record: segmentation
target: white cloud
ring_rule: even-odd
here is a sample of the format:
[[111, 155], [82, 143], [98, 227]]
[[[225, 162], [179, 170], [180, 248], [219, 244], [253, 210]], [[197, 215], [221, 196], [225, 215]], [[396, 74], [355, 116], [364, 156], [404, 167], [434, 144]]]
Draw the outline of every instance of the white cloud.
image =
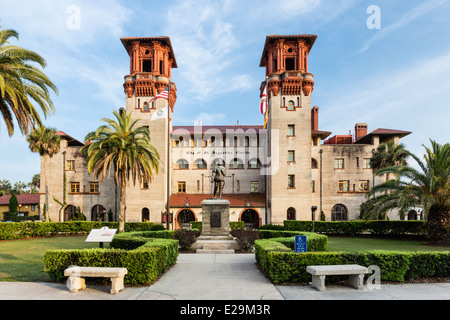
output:
[[375, 74], [369, 79], [359, 81], [352, 86], [352, 90], [337, 93], [333, 101], [321, 109], [322, 130], [334, 131], [334, 134], [347, 134], [348, 130], [353, 128], [355, 123], [360, 122], [368, 123], [369, 132], [379, 128], [385, 128], [409, 131], [413, 133], [402, 140], [410, 151], [417, 154], [423, 154], [422, 144], [430, 145], [428, 139], [434, 139], [441, 143], [447, 143], [450, 138], [450, 132], [448, 128], [448, 120], [450, 116], [448, 105], [450, 98], [447, 79], [450, 72], [450, 51], [425, 61], [421, 60], [402, 70], [392, 70], [387, 77], [382, 74]]
[[359, 53], [362, 53], [368, 50], [372, 45], [386, 37], [393, 32], [398, 29], [406, 25], [416, 19], [426, 14], [431, 10], [440, 6], [447, 2], [449, 0], [430, 0], [415, 7], [402, 16], [397, 22], [390, 25], [386, 27], [382, 27], [373, 37], [368, 40], [360, 50]]

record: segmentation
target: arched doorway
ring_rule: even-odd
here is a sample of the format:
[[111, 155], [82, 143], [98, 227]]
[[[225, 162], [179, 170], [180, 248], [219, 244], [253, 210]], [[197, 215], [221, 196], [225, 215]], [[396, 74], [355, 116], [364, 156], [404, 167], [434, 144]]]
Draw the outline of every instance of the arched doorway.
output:
[[144, 207], [141, 211], [141, 218], [143, 222], [149, 222], [150, 220], [150, 212], [148, 208]]
[[408, 213], [408, 220], [417, 220], [418, 217], [417, 212], [416, 210], [410, 210]]
[[91, 221], [106, 221], [106, 210], [104, 206], [100, 205], [95, 205], [91, 210]]
[[244, 228], [257, 228], [260, 226], [260, 222], [259, 215], [257, 211], [253, 209], [246, 209], [241, 213], [240, 220], [240, 221], [244, 221]]
[[344, 205], [340, 204], [335, 204], [337, 205], [333, 206], [331, 213], [331, 221], [344, 221], [348, 220], [348, 211], [346, 207]]
[[74, 216], [77, 212], [77, 208], [73, 205], [69, 205], [65, 208], [64, 213], [64, 221], [72, 221]]
[[177, 227], [178, 229], [182, 229], [183, 228], [183, 224], [187, 224], [193, 221], [196, 221], [195, 215], [191, 210], [187, 209], [180, 210], [177, 216]]
[[287, 220], [295, 220], [296, 218], [296, 212], [295, 208], [291, 207], [287, 209]]

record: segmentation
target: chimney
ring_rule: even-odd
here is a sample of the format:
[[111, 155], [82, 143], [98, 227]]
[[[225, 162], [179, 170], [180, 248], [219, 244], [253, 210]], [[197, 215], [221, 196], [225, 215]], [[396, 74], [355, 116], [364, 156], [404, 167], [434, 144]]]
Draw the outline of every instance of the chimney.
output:
[[363, 137], [367, 135], [368, 127], [366, 123], [357, 123], [355, 126], [355, 141], [357, 141]]
[[316, 131], [318, 130], [318, 118], [319, 108], [318, 106], [314, 106], [311, 110], [311, 130]]

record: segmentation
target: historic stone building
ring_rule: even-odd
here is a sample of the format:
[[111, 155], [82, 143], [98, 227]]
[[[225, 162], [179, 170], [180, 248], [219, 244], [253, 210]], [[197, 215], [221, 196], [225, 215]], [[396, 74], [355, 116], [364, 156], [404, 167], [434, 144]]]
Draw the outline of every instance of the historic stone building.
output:
[[[285, 219], [312, 220], [312, 207], [317, 207], [314, 219], [319, 220], [321, 211], [327, 220], [350, 220], [359, 218], [360, 205], [366, 198], [368, 189], [384, 177], [374, 177], [369, 161], [378, 144], [390, 139], [397, 141], [411, 132], [386, 129], [377, 129], [369, 133], [367, 123], [356, 123], [353, 135], [333, 135], [329, 132], [319, 130], [319, 108], [311, 103], [314, 86], [313, 76], [308, 69], [308, 57], [316, 39], [316, 35], [273, 35], [266, 38], [260, 64], [266, 71], [266, 78], [261, 85], [261, 93], [267, 87], [268, 115], [266, 125], [194, 126], [172, 126], [172, 116], [176, 116], [176, 86], [171, 80], [171, 69], [178, 67], [169, 37], [133, 37], [121, 39], [130, 59], [130, 74], [125, 76], [124, 87], [127, 113], [132, 113], [134, 119], [141, 119], [140, 124], [150, 129], [152, 143], [159, 151], [161, 162], [159, 172], [151, 183], [126, 187], [126, 221], [149, 221], [166, 224], [166, 205], [169, 200], [172, 227], [179, 228], [185, 223], [202, 220], [201, 201], [211, 196], [210, 171], [219, 160], [228, 168], [223, 196], [230, 201], [230, 221], [244, 221], [247, 226], [257, 226], [268, 223], [281, 224]], [[80, 211], [90, 220], [104, 219], [108, 216], [117, 220], [119, 191], [112, 178], [99, 182], [87, 173], [83, 155], [79, 151], [84, 144], [59, 131], [62, 138], [60, 152], [48, 160], [49, 198], [48, 211], [53, 222], [71, 220], [75, 212]], [[150, 100], [168, 87], [169, 99]], [[68, 206], [63, 209], [53, 198], [66, 201]], [[41, 183], [41, 209], [45, 202], [44, 189]], [[45, 176], [43, 159], [41, 159], [41, 177]], [[166, 110], [169, 114], [160, 118], [157, 113]]]

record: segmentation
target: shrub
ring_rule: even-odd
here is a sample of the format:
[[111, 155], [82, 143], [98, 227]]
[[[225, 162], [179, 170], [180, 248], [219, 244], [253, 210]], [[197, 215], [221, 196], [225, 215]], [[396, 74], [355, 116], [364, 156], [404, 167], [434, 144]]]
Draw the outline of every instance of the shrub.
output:
[[[426, 231], [425, 221], [382, 220], [371, 221], [357, 220], [352, 220], [350, 221], [315, 221], [314, 226], [314, 232], [331, 235], [348, 236], [355, 236], [367, 232], [381, 236], [393, 236], [395, 237], [408, 235], [419, 236], [425, 235]], [[312, 221], [286, 220], [284, 222], [285, 230], [298, 231], [312, 231], [313, 225]]]
[[258, 230], [250, 229], [238, 228], [230, 232], [230, 234], [234, 237], [236, 237], [236, 240], [240, 246], [243, 251], [250, 251], [251, 249], [254, 245], [254, 241], [258, 239], [259, 239], [259, 234]]
[[182, 250], [187, 250], [191, 248], [191, 247], [196, 241], [200, 234], [199, 231], [193, 230], [176, 230], [174, 234], [174, 239], [176, 239], [179, 241], [179, 245]]
[[[306, 266], [313, 265], [356, 264], [367, 266], [375, 265], [379, 267], [381, 271], [381, 280], [388, 281], [395, 281], [400, 282], [405, 280], [429, 277], [450, 277], [450, 252], [421, 252], [387, 251], [375, 250], [359, 252], [317, 252], [295, 253], [289, 248], [288, 238], [275, 238], [267, 240], [259, 240], [255, 241], [255, 258], [268, 277], [275, 283], [292, 282], [305, 282], [311, 280], [311, 275], [306, 272]], [[327, 277], [327, 281], [331, 281], [341, 279], [341, 277]]]
[[[75, 234], [82, 233], [87, 234], [93, 229], [98, 229], [106, 226], [112, 229], [118, 229], [118, 222], [83, 221], [70, 221], [68, 222], [32, 222], [10, 223], [0, 223], [0, 240], [8, 240], [21, 239], [29, 237], [40, 237], [51, 236], [57, 234]], [[161, 225], [149, 222], [127, 222], [125, 225], [125, 232], [151, 230], [165, 230]]]
[[[70, 266], [74, 265], [79, 266], [102, 267], [123, 267], [127, 268], [128, 272], [124, 279], [125, 283], [133, 285], [138, 285], [149, 284], [161, 274], [166, 271], [168, 267], [176, 263], [178, 252], [178, 241], [167, 239], [152, 239], [146, 238], [146, 242], [140, 246], [132, 250], [112, 249], [92, 249], [70, 250], [55, 250], [47, 251], [43, 257], [44, 269], [53, 281], [60, 281], [64, 279], [64, 270]], [[137, 241], [130, 237], [128, 240], [129, 247], [136, 245]], [[125, 240], [120, 243], [124, 244]]]

